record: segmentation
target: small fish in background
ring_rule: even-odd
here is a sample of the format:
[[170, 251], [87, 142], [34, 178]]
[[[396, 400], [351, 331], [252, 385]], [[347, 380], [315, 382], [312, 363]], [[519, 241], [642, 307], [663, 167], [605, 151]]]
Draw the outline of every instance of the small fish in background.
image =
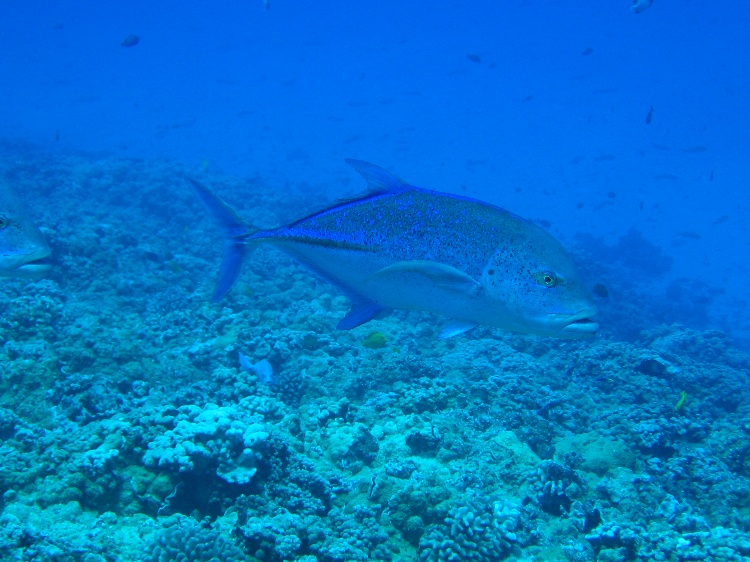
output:
[[681, 152], [691, 154], [697, 154], [706, 152], [708, 149], [706, 146], [702, 145], [696, 145], [694, 146], [689, 146], [682, 149], [681, 148]]
[[43, 277], [52, 267], [45, 260], [52, 253], [44, 237], [37, 227], [25, 214], [23, 207], [7, 187], [0, 183], [0, 277], [6, 277], [35, 279]]
[[592, 289], [592, 293], [597, 296], [603, 298], [609, 298], [609, 293], [607, 287], [601, 283], [597, 283]]
[[616, 159], [615, 155], [606, 153], [602, 153], [594, 158], [594, 161], [599, 162], [613, 161]]
[[675, 406], [675, 411], [679, 411], [683, 409], [684, 408], [688, 398], [688, 393], [685, 391], [681, 391], [679, 398]]
[[475, 63], [481, 63], [481, 59], [482, 60], [480, 56], [476, 54], [468, 54], [466, 55], [469, 60]]
[[140, 40], [139, 36], [134, 34], [130, 34], [121, 41], [120, 45], [123, 47], [133, 47], [138, 44]]
[[368, 335], [365, 339], [361, 341], [361, 346], [371, 349], [380, 349], [384, 348], [387, 344], [387, 339], [385, 335], [381, 332], [373, 332]]
[[712, 225], [717, 225], [721, 224], [725, 222], [729, 219], [729, 215], [723, 215], [715, 219], [712, 223]]
[[247, 356], [240, 352], [238, 352], [240, 367], [244, 371], [256, 374], [260, 382], [266, 385], [271, 385], [275, 384], [273, 368], [269, 361], [264, 359], [254, 364], [251, 364]]
[[594, 49], [590, 47], [586, 47], [582, 52], [582, 56], [589, 56], [594, 53]]
[[649, 8], [653, 5], [654, 0], [633, 0], [633, 4], [631, 8], [635, 14], [639, 14]]
[[648, 125], [652, 123], [654, 111], [654, 107], [650, 105], [650, 108], [648, 112], [646, 117], [645, 122]]

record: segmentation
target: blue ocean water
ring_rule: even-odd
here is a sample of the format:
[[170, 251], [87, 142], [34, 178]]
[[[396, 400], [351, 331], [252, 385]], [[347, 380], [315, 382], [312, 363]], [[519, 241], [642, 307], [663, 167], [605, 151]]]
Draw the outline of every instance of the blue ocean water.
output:
[[[635, 14], [629, 2], [284, 2], [6, 2], [0, 27], [0, 180], [23, 204], [50, 244], [52, 269], [44, 280], [0, 279], [0, 506], [0, 558], [10, 560], [724, 560], [750, 560], [750, 429], [747, 289], [750, 67], [747, 2], [659, 1]], [[444, 320], [423, 313], [395, 313], [352, 331], [334, 329], [349, 307], [341, 292], [273, 250], [257, 250], [231, 296], [217, 305], [209, 303], [221, 251], [221, 235], [183, 177], [208, 183], [254, 225], [281, 225], [365, 189], [344, 158], [373, 161], [415, 185], [487, 201], [536, 222], [568, 247], [600, 309], [600, 335], [571, 342], [479, 328], [447, 340], [437, 339]], [[240, 364], [237, 353], [272, 364], [275, 379]]]

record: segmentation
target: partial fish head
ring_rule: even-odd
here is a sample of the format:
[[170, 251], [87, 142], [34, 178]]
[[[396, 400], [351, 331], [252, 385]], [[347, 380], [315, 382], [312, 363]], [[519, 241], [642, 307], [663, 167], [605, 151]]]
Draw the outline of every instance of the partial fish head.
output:
[[33, 279], [43, 277], [49, 270], [51, 266], [45, 260], [51, 252], [44, 237], [37, 227], [22, 211], [20, 206], [8, 192], [6, 188], [0, 187], [0, 276], [5, 277], [28, 278]]
[[491, 307], [499, 319], [493, 324], [515, 331], [562, 338], [578, 338], [593, 335], [600, 329], [594, 318], [598, 311], [592, 297], [583, 284], [572, 260], [561, 244], [547, 232], [535, 225], [524, 221], [524, 227], [518, 230], [516, 242], [498, 250], [482, 272], [482, 284], [486, 290]]

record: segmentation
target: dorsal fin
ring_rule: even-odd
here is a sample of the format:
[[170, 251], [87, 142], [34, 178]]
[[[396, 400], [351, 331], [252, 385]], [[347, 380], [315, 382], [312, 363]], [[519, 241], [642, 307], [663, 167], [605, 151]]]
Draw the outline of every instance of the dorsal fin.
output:
[[368, 190], [372, 192], [385, 192], [398, 191], [403, 189], [409, 187], [409, 184], [382, 168], [373, 164], [361, 160], [353, 159], [345, 159], [346, 163], [353, 167], [367, 182]]

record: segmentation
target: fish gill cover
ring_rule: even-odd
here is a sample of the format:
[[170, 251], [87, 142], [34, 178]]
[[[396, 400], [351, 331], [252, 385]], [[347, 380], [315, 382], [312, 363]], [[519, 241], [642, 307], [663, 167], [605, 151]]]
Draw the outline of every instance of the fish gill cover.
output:
[[[206, 12], [205, 3], [129, 3], [127, 9], [93, 3], [12, 4], [0, 22], [1, 66], [6, 85], [0, 92], [0, 185], [20, 203], [24, 224], [7, 220], [7, 231], [50, 251], [32, 275], [0, 278], [0, 559], [101, 561], [236, 560], [322, 562], [368, 560], [728, 560], [750, 560], [750, 421], [745, 274], [745, 147], [747, 85], [735, 77], [749, 65], [743, 46], [745, 3], [671, 5], [658, 1], [587, 4], [482, 3], [467, 5], [227, 2]], [[211, 303], [222, 238], [185, 177], [212, 188], [248, 223], [269, 231], [360, 196], [359, 180], [342, 162], [350, 156], [376, 161], [418, 185], [508, 209], [560, 240], [599, 310], [599, 334], [570, 341], [479, 326], [464, 332], [431, 312], [398, 309], [349, 330], [336, 330], [353, 296], [267, 244], [254, 249], [230, 294]], [[416, 267], [428, 279], [447, 279], [440, 262]], [[385, 276], [414, 271], [403, 265], [385, 265]], [[4, 205], [1, 217], [16, 217], [15, 205]]]

